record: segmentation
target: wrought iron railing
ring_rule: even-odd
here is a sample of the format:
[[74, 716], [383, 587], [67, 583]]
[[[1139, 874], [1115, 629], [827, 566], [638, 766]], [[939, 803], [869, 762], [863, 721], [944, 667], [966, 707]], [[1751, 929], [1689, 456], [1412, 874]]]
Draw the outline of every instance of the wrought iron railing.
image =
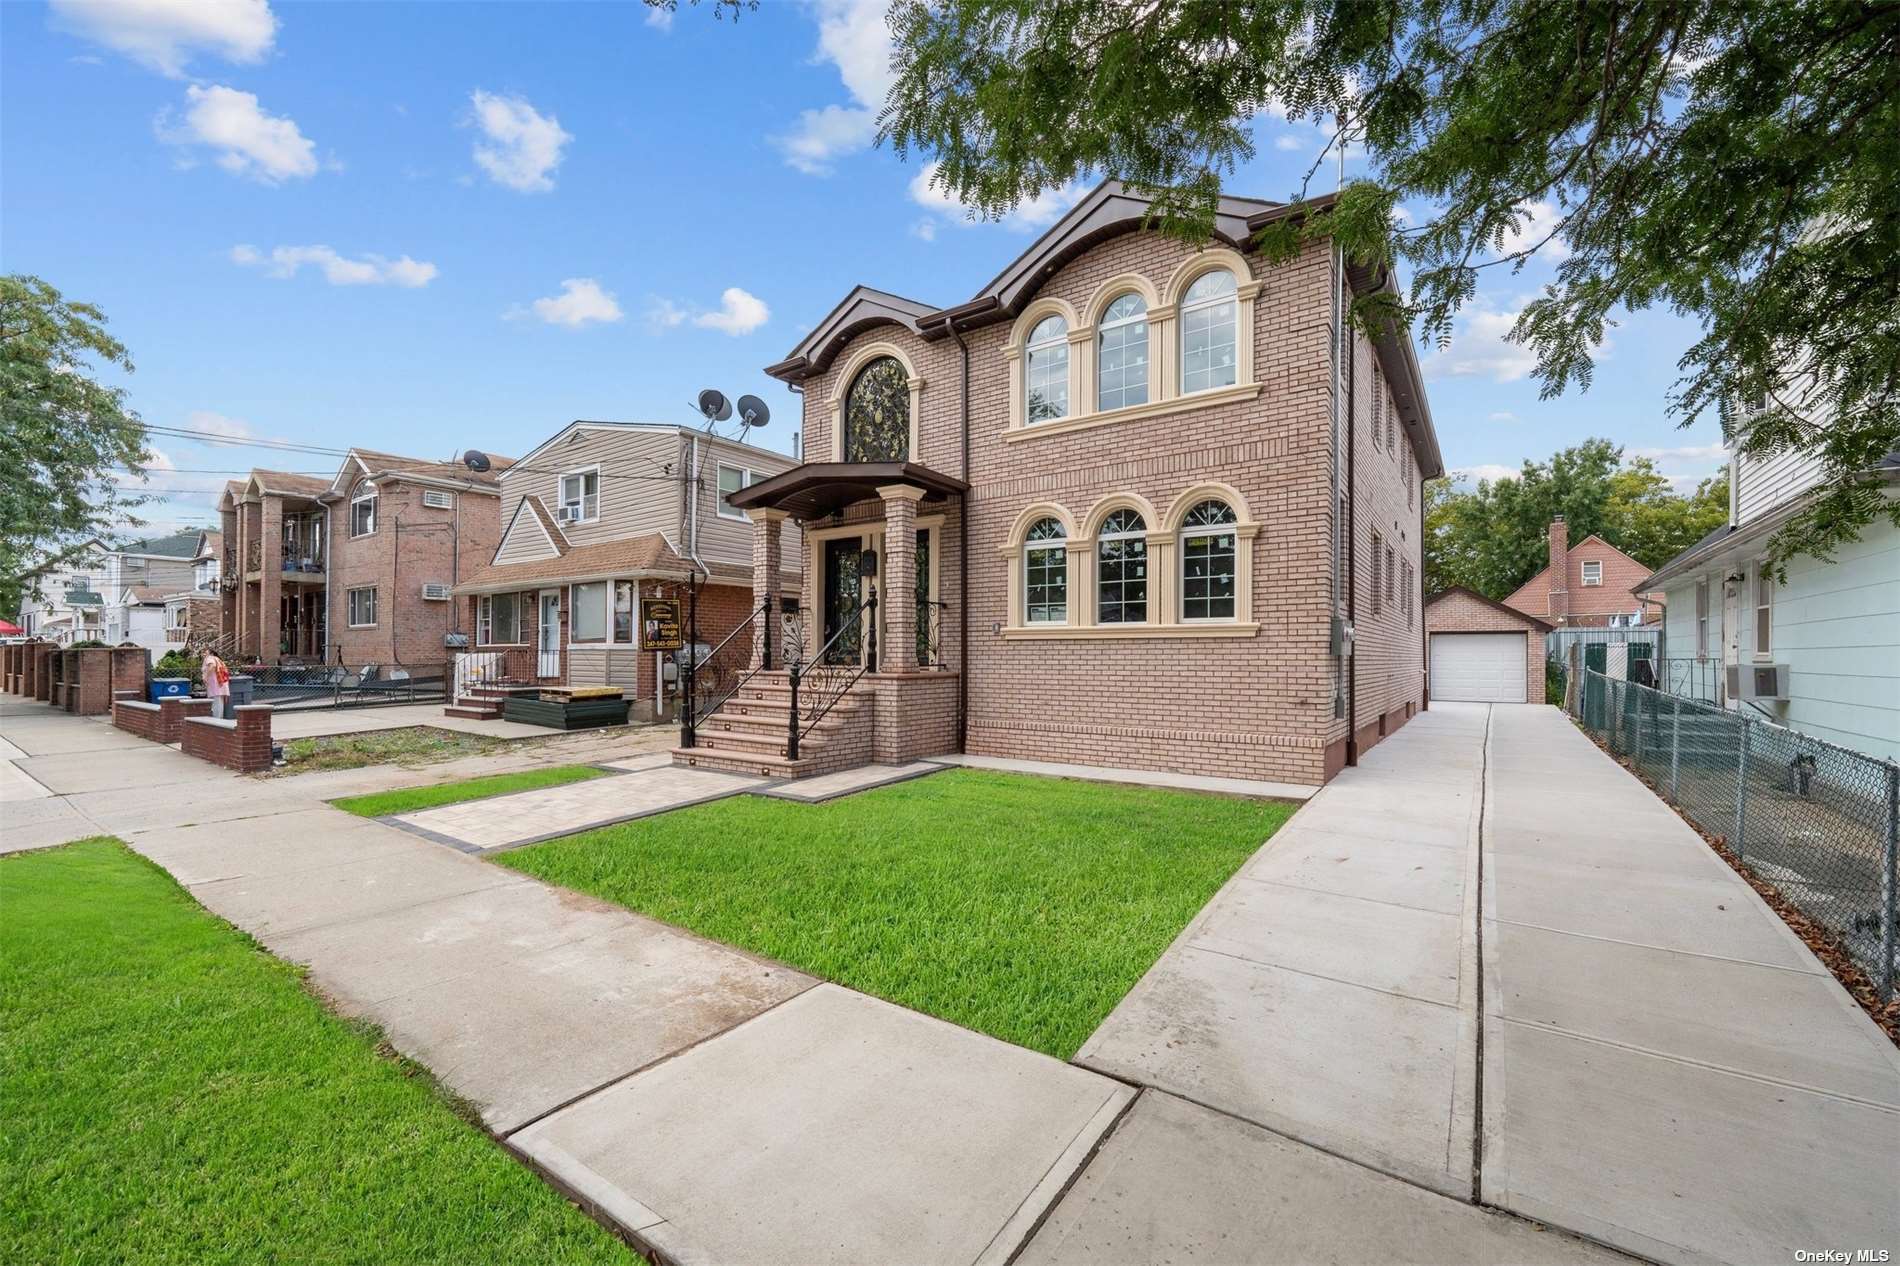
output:
[[[690, 638], [674, 656], [681, 669], [683, 697], [681, 747], [696, 747], [698, 727], [772, 661], [772, 619], [764, 618], [765, 654], [758, 665], [752, 664], [753, 627], [775, 607], [776, 599], [766, 599], [704, 656], [697, 655], [698, 644]], [[696, 595], [688, 630], [697, 630]]]
[[917, 661], [919, 667], [925, 669], [943, 669], [948, 667], [943, 650], [943, 627], [949, 604], [945, 602], [924, 600], [918, 602]]
[[[800, 647], [787, 646], [789, 694], [787, 760], [798, 760], [800, 740], [814, 728], [865, 674], [877, 672], [876, 593], [872, 593], [849, 615], [839, 621], [838, 628], [806, 663]], [[799, 625], [799, 642], [803, 642], [803, 624]]]
[[1720, 658], [1699, 657], [1695, 658], [1669, 658], [1661, 661], [1656, 685], [1666, 693], [1699, 702], [1725, 704], [1726, 685], [1723, 662]]

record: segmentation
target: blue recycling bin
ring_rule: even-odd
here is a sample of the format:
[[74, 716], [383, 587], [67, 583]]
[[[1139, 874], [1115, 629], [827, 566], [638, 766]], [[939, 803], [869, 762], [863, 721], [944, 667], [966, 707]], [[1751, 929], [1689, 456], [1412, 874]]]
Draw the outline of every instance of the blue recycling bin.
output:
[[150, 700], [155, 703], [167, 697], [183, 698], [191, 695], [191, 681], [187, 678], [153, 678], [150, 682]]

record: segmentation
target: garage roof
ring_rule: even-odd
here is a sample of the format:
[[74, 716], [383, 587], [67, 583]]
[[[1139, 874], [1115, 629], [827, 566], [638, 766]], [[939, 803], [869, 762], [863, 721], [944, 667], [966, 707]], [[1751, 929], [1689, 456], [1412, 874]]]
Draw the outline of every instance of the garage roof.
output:
[[1548, 622], [1484, 596], [1465, 586], [1452, 586], [1427, 596], [1423, 605], [1428, 612], [1432, 605], [1445, 598], [1455, 594], [1465, 595], [1528, 626], [1532, 626], [1547, 632], [1556, 627]]

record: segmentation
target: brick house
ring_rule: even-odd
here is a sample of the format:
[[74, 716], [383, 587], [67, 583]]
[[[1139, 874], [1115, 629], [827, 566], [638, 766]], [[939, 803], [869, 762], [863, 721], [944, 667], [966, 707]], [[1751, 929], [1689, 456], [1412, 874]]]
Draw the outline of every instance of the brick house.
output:
[[[233, 654], [243, 662], [399, 666], [417, 675], [439, 675], [449, 653], [444, 642], [460, 625], [452, 586], [487, 559], [499, 534], [498, 474], [473, 472], [460, 465], [352, 448], [333, 478], [257, 470], [244, 480], [230, 482], [221, 501], [225, 641]], [[495, 469], [505, 468], [508, 459], [494, 458]]]
[[1545, 620], [1483, 596], [1461, 585], [1428, 596], [1425, 602], [1425, 621], [1428, 634], [1428, 689], [1431, 700], [1546, 703], [1545, 638], [1554, 626]]
[[1651, 570], [1594, 534], [1571, 546], [1564, 518], [1558, 514], [1548, 528], [1548, 565], [1502, 601], [1505, 605], [1560, 627], [1584, 628], [1659, 622], [1665, 596], [1661, 592], [1635, 593]]
[[1422, 483], [1443, 469], [1408, 331], [1338, 337], [1339, 298], [1393, 285], [1316, 243], [1286, 264], [1271, 264], [1250, 246], [1257, 230], [1280, 217], [1324, 213], [1329, 199], [1295, 206], [1224, 196], [1212, 238], [1197, 249], [1143, 228], [1148, 201], [1112, 181], [1097, 188], [967, 302], [944, 308], [859, 286], [768, 372], [803, 393], [806, 463], [733, 496], [755, 523], [755, 586], [773, 586], [781, 552], [800, 544], [810, 560], [802, 584], [799, 750], [789, 751], [785, 647], [760, 648], [761, 678], [675, 757], [694, 764], [792, 774], [959, 749], [978, 754], [1322, 783], [1423, 706], [1424, 642], [1419, 596]]
[[[752, 524], [728, 500], [733, 493], [794, 466], [794, 459], [756, 446], [673, 425], [578, 420], [572, 422], [500, 474], [501, 530], [493, 550], [455, 586], [474, 654], [498, 657], [488, 681], [517, 686], [618, 687], [645, 720], [669, 714], [679, 684], [671, 653], [646, 646], [640, 616], [643, 599], [674, 599], [697, 608], [700, 641], [709, 653], [753, 612]], [[741, 638], [720, 652], [703, 672], [707, 679], [750, 652]], [[796, 555], [788, 559], [779, 605], [797, 602], [798, 571]]]

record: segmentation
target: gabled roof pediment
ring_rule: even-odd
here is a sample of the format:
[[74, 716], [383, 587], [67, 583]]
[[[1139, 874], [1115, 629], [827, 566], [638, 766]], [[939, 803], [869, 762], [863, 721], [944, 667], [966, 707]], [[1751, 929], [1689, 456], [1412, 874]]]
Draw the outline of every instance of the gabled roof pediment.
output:
[[568, 552], [569, 542], [559, 526], [548, 512], [538, 496], [529, 493], [521, 498], [504, 529], [491, 564], [537, 561], [560, 558]]
[[823, 369], [841, 346], [863, 330], [881, 325], [898, 325], [914, 333], [920, 333], [919, 321], [938, 312], [935, 306], [860, 285], [854, 288], [792, 351], [785, 361], [767, 368], [766, 373], [790, 381]]

